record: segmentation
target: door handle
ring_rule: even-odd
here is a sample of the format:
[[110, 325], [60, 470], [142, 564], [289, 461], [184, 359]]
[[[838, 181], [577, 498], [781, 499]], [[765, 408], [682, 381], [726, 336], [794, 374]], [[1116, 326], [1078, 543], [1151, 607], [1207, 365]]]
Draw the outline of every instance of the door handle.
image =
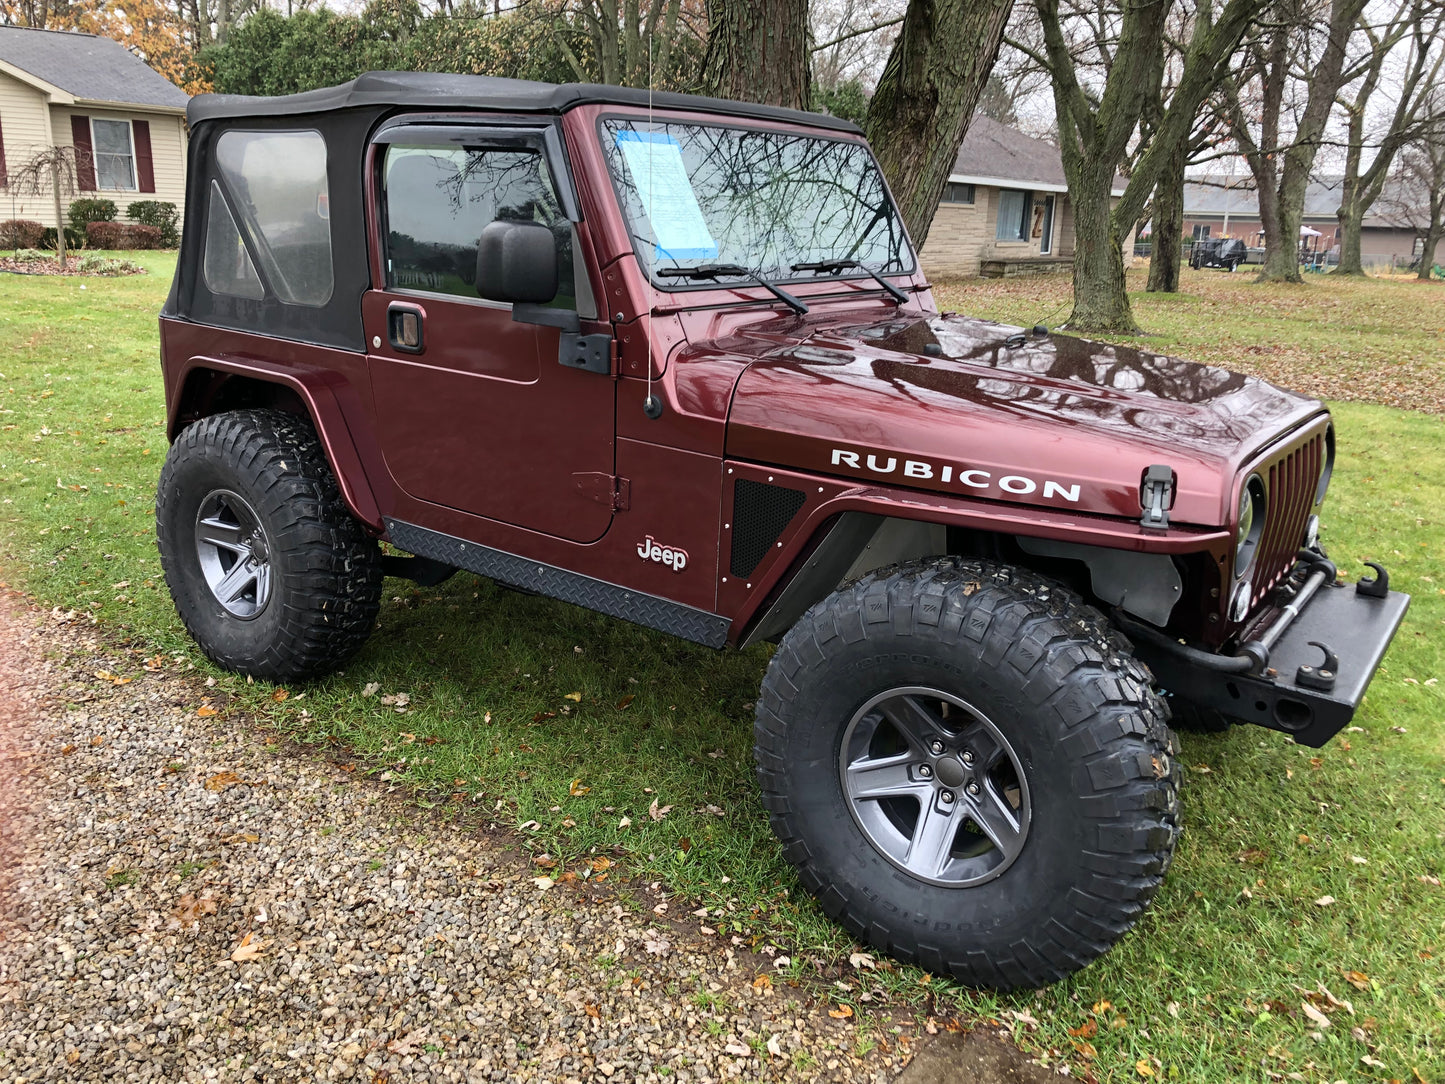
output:
[[404, 353], [419, 354], [424, 351], [424, 311], [420, 306], [393, 301], [387, 308], [387, 328], [390, 345], [396, 350]]

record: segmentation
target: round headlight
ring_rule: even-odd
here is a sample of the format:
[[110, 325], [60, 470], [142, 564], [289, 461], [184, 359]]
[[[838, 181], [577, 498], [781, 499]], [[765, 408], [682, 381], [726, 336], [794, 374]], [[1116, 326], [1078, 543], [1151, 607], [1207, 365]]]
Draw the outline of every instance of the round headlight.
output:
[[1246, 580], [1237, 584], [1231, 595], [1229, 611], [1229, 618], [1231, 622], [1238, 623], [1243, 621], [1248, 615], [1251, 598], [1251, 586]]
[[1264, 528], [1266, 516], [1266, 500], [1263, 480], [1257, 474], [1250, 476], [1241, 489], [1236, 539], [1235, 572], [1236, 577], [1243, 576], [1253, 562]]

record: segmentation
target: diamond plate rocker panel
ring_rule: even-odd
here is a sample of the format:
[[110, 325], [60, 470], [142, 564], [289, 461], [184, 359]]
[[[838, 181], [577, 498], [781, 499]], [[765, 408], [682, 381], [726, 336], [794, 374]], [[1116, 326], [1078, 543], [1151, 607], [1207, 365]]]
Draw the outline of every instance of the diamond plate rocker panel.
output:
[[500, 582], [626, 620], [716, 649], [726, 645], [730, 619], [699, 609], [464, 540], [388, 517], [384, 520], [390, 542], [413, 555], [430, 558]]

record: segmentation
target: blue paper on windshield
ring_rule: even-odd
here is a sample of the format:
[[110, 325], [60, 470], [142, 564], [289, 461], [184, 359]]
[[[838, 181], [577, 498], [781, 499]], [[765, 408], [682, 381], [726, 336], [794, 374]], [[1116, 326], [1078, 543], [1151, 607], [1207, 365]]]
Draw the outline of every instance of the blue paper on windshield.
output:
[[617, 133], [616, 141], [632, 176], [656, 240], [656, 259], [716, 259], [719, 249], [708, 228], [685, 168], [680, 144], [668, 134], [625, 130]]

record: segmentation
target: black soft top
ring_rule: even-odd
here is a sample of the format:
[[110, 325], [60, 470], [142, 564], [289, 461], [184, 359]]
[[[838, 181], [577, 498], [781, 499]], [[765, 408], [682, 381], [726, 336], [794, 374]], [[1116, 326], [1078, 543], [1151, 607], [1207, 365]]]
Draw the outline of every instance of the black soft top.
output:
[[[650, 103], [647, 89], [591, 84], [556, 84], [474, 75], [382, 71], [364, 73], [352, 81], [333, 87], [276, 97], [204, 94], [192, 98], [187, 109], [188, 123], [230, 118], [275, 117], [323, 113], [353, 108], [387, 106], [432, 109], [472, 108], [559, 114], [581, 104], [597, 103], [644, 107]], [[652, 107], [770, 120], [856, 133], [861, 130], [852, 122], [817, 113], [668, 92], [653, 92], [650, 96]]]

